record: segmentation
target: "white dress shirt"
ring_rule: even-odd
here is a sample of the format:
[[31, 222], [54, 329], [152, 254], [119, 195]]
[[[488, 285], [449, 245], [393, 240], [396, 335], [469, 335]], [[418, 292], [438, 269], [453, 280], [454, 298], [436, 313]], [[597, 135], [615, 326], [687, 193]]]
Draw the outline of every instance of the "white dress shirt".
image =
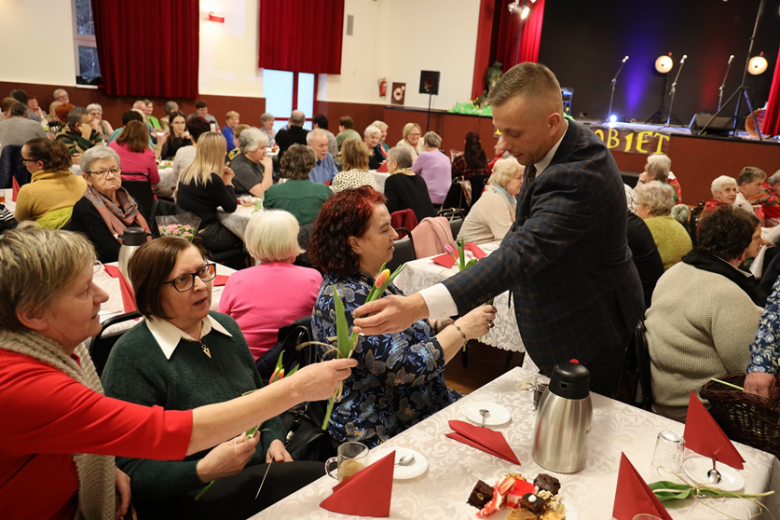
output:
[[739, 208], [751, 214], [755, 215], [755, 211], [750, 201], [745, 197], [741, 191], [738, 191], [736, 199], [732, 206], [736, 208]]
[[[167, 321], [159, 319], [155, 320], [150, 320], [147, 320], [148, 327], [167, 359], [170, 359], [174, 351], [177, 347], [181, 339], [194, 342], [198, 341], [171, 323]], [[202, 320], [201, 337], [202, 339], [214, 330], [228, 337], [233, 337], [221, 324], [209, 315]]]

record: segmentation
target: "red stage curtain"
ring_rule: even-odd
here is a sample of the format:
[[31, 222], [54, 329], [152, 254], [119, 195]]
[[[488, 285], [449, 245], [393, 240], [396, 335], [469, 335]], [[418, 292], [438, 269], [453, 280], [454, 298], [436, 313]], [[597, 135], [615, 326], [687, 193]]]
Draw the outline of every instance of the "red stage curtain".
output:
[[531, 13], [522, 26], [520, 40], [520, 46], [517, 59], [514, 63], [529, 62], [538, 62], [538, 57], [541, 38], [543, 21], [545, 0], [538, 0], [530, 6], [532, 7]]
[[491, 45], [493, 21], [496, 0], [481, 0], [480, 5], [474, 69], [472, 91], [472, 99], [475, 99], [482, 95], [485, 89], [485, 74], [487, 69], [491, 64], [489, 62]]
[[766, 114], [763, 126], [763, 134], [773, 136], [780, 135], [780, 52], [779, 50], [770, 92]]
[[342, 40], [344, 17], [344, 0], [261, 0], [260, 5], [259, 67], [264, 68], [296, 72], [337, 74], [341, 74]]
[[178, 98], [196, 98], [198, 93], [199, 45], [199, 2], [194, 0], [91, 0], [98, 53], [103, 81], [108, 95], [124, 95]]
[[490, 65], [496, 62], [502, 63], [505, 72], [518, 63], [517, 60], [517, 40], [521, 25], [521, 20], [519, 15], [515, 13], [509, 13], [508, 8], [508, 0], [501, 0], [495, 12], [493, 24], [493, 40], [491, 43]]

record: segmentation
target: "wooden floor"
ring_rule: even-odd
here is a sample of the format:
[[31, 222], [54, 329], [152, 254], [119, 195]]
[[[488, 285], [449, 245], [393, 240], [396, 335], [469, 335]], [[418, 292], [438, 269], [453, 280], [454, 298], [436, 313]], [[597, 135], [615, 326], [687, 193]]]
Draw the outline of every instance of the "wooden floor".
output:
[[[462, 356], [459, 352], [447, 365], [444, 373], [447, 386], [464, 394], [468, 394], [500, 376], [504, 373], [507, 359], [507, 352], [472, 340], [468, 347], [468, 368], [463, 367]], [[522, 365], [524, 353], [514, 353], [509, 369]]]

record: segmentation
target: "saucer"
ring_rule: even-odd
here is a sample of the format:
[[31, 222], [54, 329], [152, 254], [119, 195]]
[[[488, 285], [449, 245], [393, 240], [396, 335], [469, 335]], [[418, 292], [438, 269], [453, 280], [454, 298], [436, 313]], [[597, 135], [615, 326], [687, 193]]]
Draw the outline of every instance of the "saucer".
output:
[[466, 418], [473, 423], [477, 425], [482, 425], [482, 417], [479, 411], [485, 408], [489, 413], [485, 418], [485, 427], [495, 427], [503, 425], [507, 423], [511, 420], [511, 413], [504, 407], [495, 403], [478, 401], [468, 404], [464, 411]]
[[695, 456], [687, 459], [683, 464], [683, 468], [685, 472], [695, 483], [708, 486], [730, 492], [737, 492], [743, 489], [745, 485], [745, 480], [738, 470], [719, 462], [716, 465], [716, 469], [720, 472], [722, 479], [718, 484], [714, 484], [710, 483], [707, 477], [708, 471], [712, 469], [712, 459], [699, 456]]
[[401, 458], [409, 454], [414, 454], [415, 460], [411, 465], [407, 466], [395, 465], [393, 478], [396, 480], [402, 480], [411, 479], [421, 475], [427, 470], [428, 466], [427, 460], [423, 455], [416, 451], [409, 448], [398, 447], [400, 448], [382, 448], [370, 454], [372, 463], [388, 455], [394, 450], [396, 451], [395, 456], [395, 463], [399, 462]]

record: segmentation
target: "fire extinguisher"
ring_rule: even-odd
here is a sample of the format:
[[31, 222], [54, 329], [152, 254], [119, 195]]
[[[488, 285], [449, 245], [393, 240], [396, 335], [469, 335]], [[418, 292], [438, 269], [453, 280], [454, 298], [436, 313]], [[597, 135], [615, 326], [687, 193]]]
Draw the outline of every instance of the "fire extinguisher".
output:
[[387, 83], [386, 78], [382, 78], [378, 81], [379, 85], [379, 94], [381, 97], [385, 97], [387, 93]]

